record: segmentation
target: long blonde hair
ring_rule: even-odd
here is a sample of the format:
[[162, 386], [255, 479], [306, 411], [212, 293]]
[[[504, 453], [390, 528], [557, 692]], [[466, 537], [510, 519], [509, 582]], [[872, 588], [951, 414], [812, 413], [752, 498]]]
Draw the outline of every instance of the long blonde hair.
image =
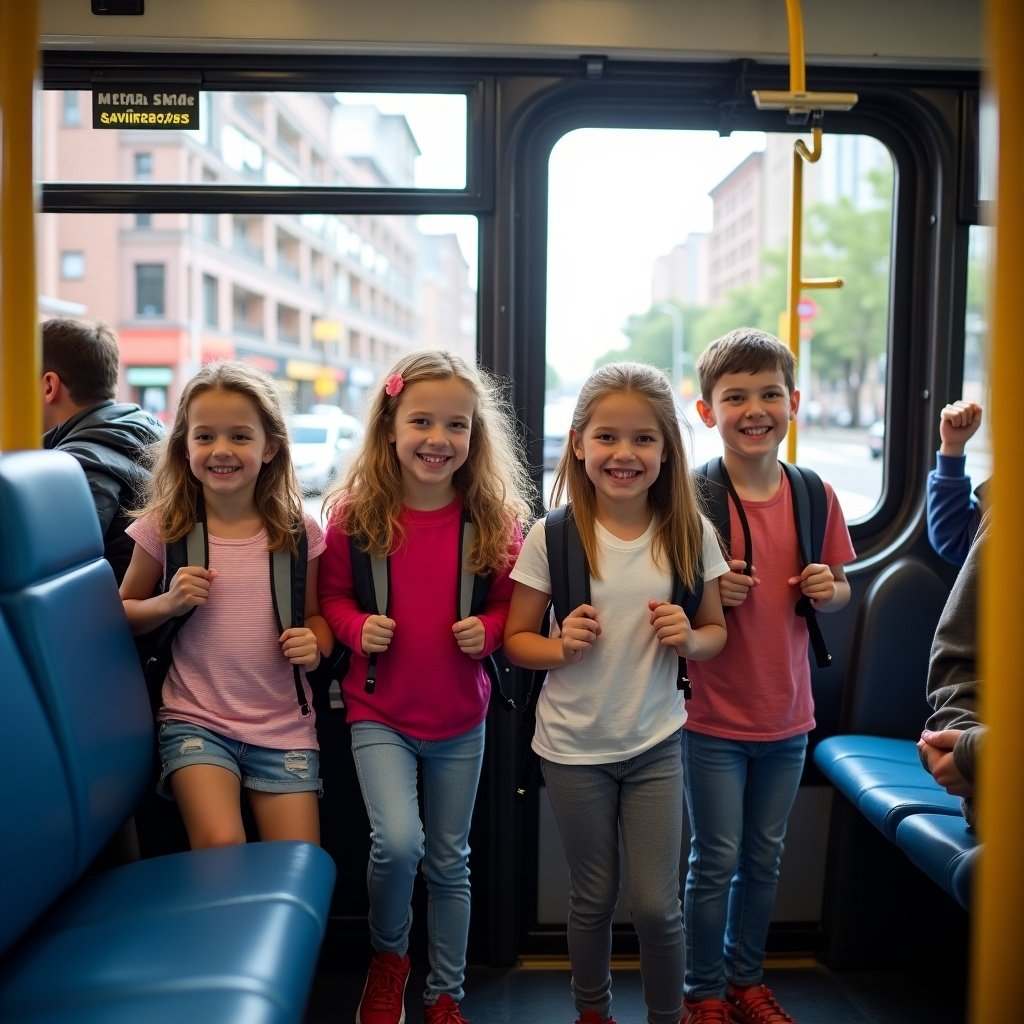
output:
[[280, 397], [274, 380], [262, 370], [243, 362], [218, 361], [205, 364], [184, 387], [177, 408], [173, 424], [166, 439], [159, 445], [145, 506], [133, 515], [157, 514], [164, 542], [172, 543], [187, 534], [197, 520], [201, 485], [190, 470], [187, 439], [189, 409], [195, 398], [209, 391], [219, 389], [240, 394], [251, 402], [257, 411], [268, 440], [277, 444], [278, 449], [273, 459], [261, 467], [256, 483], [254, 501], [267, 534], [269, 549], [287, 548], [294, 553], [297, 549], [296, 533], [303, 521], [301, 498], [291, 459], [288, 431]]
[[[647, 363], [618, 362], [605, 365], [593, 372], [581, 388], [570, 426], [579, 436], [583, 433], [599, 402], [612, 394], [634, 394], [646, 401], [654, 414], [664, 438], [665, 459], [657, 479], [648, 490], [648, 500], [657, 518], [652, 550], [655, 561], [664, 568], [673, 570], [692, 591], [696, 583], [696, 570], [702, 551], [704, 534], [699, 498], [687, 461], [671, 385], [663, 372]], [[555, 470], [551, 502], [552, 507], [561, 504], [565, 495], [570, 503], [593, 577], [600, 578], [598, 547], [594, 524], [596, 517], [596, 494], [594, 484], [587, 475], [584, 462], [575, 456], [569, 437]]]
[[425, 381], [457, 379], [464, 384], [475, 400], [467, 461], [455, 472], [452, 483], [476, 529], [476, 539], [466, 556], [474, 572], [486, 572], [508, 567], [510, 538], [517, 523], [524, 526], [530, 513], [533, 487], [524, 462], [513, 416], [496, 378], [451, 352], [432, 350], [406, 353], [383, 376], [371, 398], [362, 445], [341, 482], [329, 491], [324, 500], [328, 520], [348, 534], [363, 537], [373, 557], [387, 557], [403, 540], [400, 520], [404, 491], [399, 461], [388, 435], [393, 432], [400, 395], [389, 396], [384, 382], [400, 374], [404, 389]]

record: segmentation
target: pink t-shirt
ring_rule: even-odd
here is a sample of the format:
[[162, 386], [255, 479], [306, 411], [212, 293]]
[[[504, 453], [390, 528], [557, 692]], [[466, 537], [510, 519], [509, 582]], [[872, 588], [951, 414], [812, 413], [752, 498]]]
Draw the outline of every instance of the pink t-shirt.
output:
[[[782, 485], [769, 501], [742, 501], [751, 534], [754, 567], [761, 584], [750, 589], [744, 603], [727, 611], [726, 622], [728, 637], [723, 650], [711, 660], [687, 662], [694, 694], [688, 702], [685, 729], [722, 738], [759, 741], [781, 740], [810, 731], [815, 726], [806, 622], [793, 611], [800, 596], [799, 587], [786, 582], [801, 571], [789, 478], [780, 472]], [[833, 566], [846, 564], [856, 557], [845, 521], [832, 487], [826, 483], [827, 518], [820, 562]], [[744, 558], [744, 537], [738, 514], [730, 500], [730, 559]]]
[[[292, 667], [281, 651], [272, 597], [266, 532], [262, 530], [252, 538], [226, 539], [209, 534], [209, 568], [217, 570], [207, 603], [192, 614], [177, 633], [172, 648], [173, 660], [163, 687], [158, 721], [179, 721], [197, 725], [236, 740], [273, 749], [318, 749], [314, 715], [300, 715]], [[166, 551], [155, 516], [146, 516], [130, 525], [126, 532], [152, 557], [165, 566]], [[305, 515], [309, 561], [319, 558], [325, 547], [323, 533], [315, 519]], [[300, 672], [307, 699], [312, 700], [308, 685]]]
[[[361, 629], [369, 613], [360, 609], [354, 597], [348, 537], [337, 527], [329, 524], [318, 578], [321, 610], [338, 639], [353, 650], [351, 665], [342, 686], [348, 721], [375, 721], [416, 739], [439, 740], [459, 735], [478, 725], [486, 715], [491, 687], [481, 661], [460, 652], [451, 629], [459, 617], [459, 542], [462, 514], [462, 502], [457, 500], [444, 508], [430, 511], [402, 510], [406, 541], [389, 557], [389, 615], [397, 623], [389, 649], [378, 656], [375, 694], [364, 692], [367, 660], [361, 649]], [[480, 619], [486, 628], [484, 656], [501, 645], [513, 584], [508, 574], [523, 540], [518, 527], [509, 542], [510, 565], [494, 575]]]

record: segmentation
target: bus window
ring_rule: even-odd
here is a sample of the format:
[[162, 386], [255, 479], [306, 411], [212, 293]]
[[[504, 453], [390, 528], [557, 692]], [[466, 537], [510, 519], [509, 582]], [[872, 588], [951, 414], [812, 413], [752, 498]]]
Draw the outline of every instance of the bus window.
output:
[[[140, 225], [135, 214], [42, 214], [39, 238], [40, 319], [59, 314], [103, 319], [114, 325], [119, 338], [123, 399], [138, 402], [165, 420], [172, 415], [182, 384], [201, 363], [220, 358], [246, 359], [276, 376], [296, 413], [324, 403], [358, 416], [367, 390], [402, 351], [412, 347], [444, 347], [474, 361], [477, 352], [476, 289], [477, 219], [470, 216], [417, 216], [154, 213]], [[63, 252], [81, 253], [82, 273], [71, 280], [60, 275]]]
[[[793, 135], [738, 131], [725, 138], [712, 131], [584, 128], [568, 132], [553, 147], [549, 161], [547, 359], [545, 438], [556, 435], [564, 404], [595, 365], [615, 359], [635, 359], [660, 365], [672, 376], [682, 415], [692, 432], [692, 457], [697, 464], [720, 451], [720, 439], [697, 418], [695, 360], [711, 340], [736, 326], [753, 326], [781, 336], [784, 327]], [[833, 485], [849, 520], [870, 515], [881, 494], [883, 459], [871, 457], [872, 426], [884, 418], [893, 196], [893, 163], [890, 153], [876, 138], [826, 135], [821, 161], [804, 169], [804, 277], [843, 276], [844, 289], [808, 291], [802, 301], [798, 386], [801, 392], [799, 461], [821, 472]]]
[[[138, 191], [132, 212], [41, 214], [38, 245], [40, 316], [67, 315], [104, 319], [116, 327], [121, 347], [121, 395], [166, 419], [172, 415], [182, 385], [200, 363], [219, 358], [246, 359], [276, 375], [296, 413], [325, 404], [359, 416], [366, 392], [400, 352], [412, 347], [439, 347], [477, 358], [477, 218], [445, 211], [446, 198], [434, 199], [420, 215], [370, 212], [365, 200], [337, 199], [327, 212], [196, 211], [210, 205], [194, 193], [177, 203], [183, 212], [148, 211], [145, 191]], [[467, 179], [467, 96], [420, 94], [203, 92], [200, 97], [200, 128], [192, 130], [89, 129], [88, 93], [44, 92], [41, 163], [46, 177], [60, 182], [212, 184], [298, 185], [377, 190], [465, 188]]]
[[55, 143], [42, 162], [43, 178], [56, 181], [185, 184], [239, 184], [281, 188], [300, 185], [358, 189], [390, 188], [465, 189], [467, 182], [467, 95], [439, 94], [336, 92], [201, 92], [198, 97], [198, 129], [97, 126], [91, 108], [93, 94], [83, 90], [53, 91], [43, 93], [42, 120], [52, 129], [45, 137]]

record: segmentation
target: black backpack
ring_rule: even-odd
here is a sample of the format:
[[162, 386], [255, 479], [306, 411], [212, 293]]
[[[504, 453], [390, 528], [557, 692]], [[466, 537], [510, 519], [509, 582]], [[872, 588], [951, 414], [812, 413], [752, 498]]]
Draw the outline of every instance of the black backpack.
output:
[[[823, 482], [815, 472], [805, 467], [779, 462], [789, 480], [793, 503], [795, 524], [802, 567], [820, 561], [827, 518], [827, 499]], [[753, 559], [750, 533], [743, 507], [725, 467], [723, 457], [715, 457], [694, 470], [697, 484], [705, 499], [706, 510], [726, 545], [727, 557], [730, 549], [730, 530], [729, 499], [736, 506], [744, 536], [745, 574], [750, 575]], [[828, 667], [832, 661], [820, 629], [813, 606], [808, 598], [801, 594], [794, 612], [805, 619], [818, 668]]]
[[[308, 541], [304, 527], [297, 532], [297, 550], [294, 555], [285, 548], [268, 553], [271, 590], [278, 630], [305, 624], [305, 594], [308, 563]], [[162, 686], [171, 662], [173, 639], [194, 611], [194, 607], [181, 615], [173, 617], [154, 630], [136, 638], [154, 714], [160, 707]], [[197, 511], [197, 520], [187, 535], [165, 546], [166, 562], [162, 583], [162, 592], [166, 592], [174, 576], [181, 567], [192, 565], [209, 566], [209, 546], [204, 507], [200, 496]], [[311, 714], [302, 683], [299, 666], [292, 665], [296, 697], [302, 716]], [[332, 659], [321, 658], [321, 664], [315, 672], [327, 674]]]
[[[362, 610], [372, 614], [389, 615], [390, 558], [374, 558], [366, 549], [365, 539], [350, 535], [348, 539], [354, 592], [357, 603]], [[466, 557], [475, 537], [475, 527], [468, 515], [464, 514], [460, 531], [459, 554], [460, 577], [458, 592], [459, 607], [455, 610], [459, 619], [481, 614], [493, 580], [491, 574], [473, 573], [466, 564]], [[318, 690], [325, 681], [343, 679], [348, 671], [351, 659], [351, 649], [339, 643], [327, 661], [326, 672], [322, 672], [320, 667], [308, 676]], [[501, 682], [501, 671], [492, 653], [481, 661], [501, 704], [512, 711], [517, 709], [515, 701], [506, 694]], [[374, 653], [368, 656], [364, 689], [367, 694], [375, 693], [378, 655]]]
[[[552, 618], [560, 625], [566, 616], [582, 604], [590, 604], [590, 570], [570, 504], [551, 509], [545, 519], [545, 535], [548, 565], [551, 587], [551, 600], [541, 625], [541, 634], [549, 636]], [[535, 778], [538, 759], [532, 750], [531, 743], [536, 723], [536, 706], [546, 672], [539, 670], [532, 673], [521, 726], [521, 769], [516, 791], [517, 797], [525, 797], [531, 781]], [[699, 563], [696, 574], [696, 587], [691, 591], [674, 572], [671, 603], [681, 606], [690, 620], [697, 614], [703, 595], [703, 568]], [[685, 658], [679, 657], [677, 686], [687, 700], [692, 694]]]

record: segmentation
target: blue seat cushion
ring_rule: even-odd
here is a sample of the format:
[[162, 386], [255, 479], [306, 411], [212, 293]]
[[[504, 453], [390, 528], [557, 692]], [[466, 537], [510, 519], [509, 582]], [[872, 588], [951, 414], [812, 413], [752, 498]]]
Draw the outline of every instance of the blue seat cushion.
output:
[[0, 1019], [33, 1024], [53, 1022], [96, 1024], [131, 1020], [157, 1023], [210, 1018], [209, 1005], [223, 1005], [223, 1015], [215, 1019], [280, 1023], [301, 1021], [323, 937], [335, 873], [333, 861], [322, 849], [305, 843], [277, 842], [249, 844], [178, 854], [136, 862], [83, 880], [40, 923], [0, 967]]
[[926, 781], [918, 785], [882, 784], [864, 790], [858, 798], [857, 805], [862, 814], [892, 842], [896, 841], [898, 827], [907, 816], [922, 814], [944, 815], [955, 818], [962, 816], [960, 799], [949, 795], [928, 776], [919, 765], [919, 771]]
[[910, 860], [965, 908], [969, 908], [972, 879], [977, 859], [981, 849], [976, 832], [968, 826], [962, 815], [926, 814], [922, 813], [906, 817], [899, 825], [896, 834], [896, 842]]
[[957, 816], [961, 815], [960, 800], [947, 794], [928, 774], [921, 764], [914, 740], [862, 735], [831, 736], [819, 743], [814, 752], [815, 763], [840, 792], [855, 805], [868, 820], [891, 841], [896, 842], [896, 829], [907, 815], [927, 812]]
[[894, 738], [872, 735], [852, 734], [831, 736], [821, 741], [815, 748], [814, 759], [819, 768], [831, 778], [828, 767], [851, 757], [860, 759], [873, 758], [881, 762], [921, 766], [915, 740], [900, 738]]

